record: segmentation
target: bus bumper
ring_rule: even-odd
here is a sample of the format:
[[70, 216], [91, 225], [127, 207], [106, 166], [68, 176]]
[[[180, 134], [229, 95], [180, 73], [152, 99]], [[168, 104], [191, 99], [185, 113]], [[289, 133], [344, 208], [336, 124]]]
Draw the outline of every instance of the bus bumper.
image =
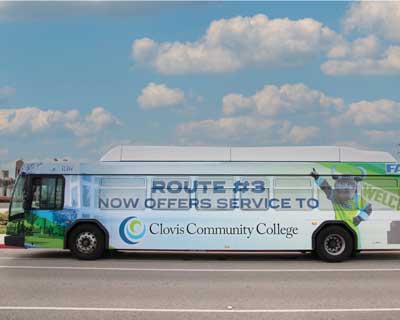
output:
[[4, 242], [5, 246], [9, 246], [20, 247], [24, 248], [25, 246], [25, 240], [24, 236], [18, 235], [6, 235], [4, 239]]

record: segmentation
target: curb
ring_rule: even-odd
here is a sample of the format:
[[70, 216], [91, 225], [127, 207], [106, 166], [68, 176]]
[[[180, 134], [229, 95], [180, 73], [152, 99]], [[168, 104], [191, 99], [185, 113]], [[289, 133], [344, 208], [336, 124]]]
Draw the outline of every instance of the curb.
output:
[[0, 249], [23, 249], [22, 247], [12, 246], [7, 245], [3, 244], [0, 244]]

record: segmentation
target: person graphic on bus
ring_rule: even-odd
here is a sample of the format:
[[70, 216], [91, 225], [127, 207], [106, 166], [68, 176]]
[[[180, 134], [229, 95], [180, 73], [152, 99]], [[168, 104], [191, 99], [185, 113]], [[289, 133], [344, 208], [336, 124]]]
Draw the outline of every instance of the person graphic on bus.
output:
[[335, 182], [333, 188], [325, 178], [319, 175], [314, 167], [313, 170], [310, 174], [315, 180], [316, 183], [325, 194], [328, 199], [332, 202], [332, 205], [335, 212], [335, 219], [347, 223], [349, 227], [351, 227], [359, 238], [359, 232], [358, 227], [360, 223], [368, 219], [372, 212], [372, 205], [368, 203], [359, 195], [358, 188], [358, 183], [364, 179], [366, 173], [364, 168], [359, 167], [362, 173], [362, 176], [336, 175], [333, 169], [332, 177]]

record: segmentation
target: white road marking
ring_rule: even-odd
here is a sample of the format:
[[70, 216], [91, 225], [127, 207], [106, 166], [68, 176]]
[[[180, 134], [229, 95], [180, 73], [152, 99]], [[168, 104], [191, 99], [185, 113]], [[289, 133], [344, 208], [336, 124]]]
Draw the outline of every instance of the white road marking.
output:
[[53, 307], [7, 306], [0, 306], [0, 310], [13, 310], [11, 311], [21, 310], [36, 311], [34, 310], [51, 311], [80, 311], [113, 312], [140, 312], [157, 313], [155, 312], [164, 313], [338, 313], [361, 312], [400, 312], [400, 307], [376, 308], [336, 308], [328, 309], [330, 308], [310, 309], [176, 309], [154, 308], [112, 308], [90, 307]]
[[305, 269], [230, 269], [188, 268], [139, 268], [117, 267], [90, 267], [58, 266], [41, 266], [23, 265], [25, 266], [17, 265], [0, 265], [0, 269], [33, 269], [56, 270], [79, 270], [102, 271], [136, 271], [159, 272], [221, 272], [225, 273], [232, 272], [254, 272], [275, 273], [306, 272], [319, 272], [317, 273], [326, 272], [400, 272], [400, 268], [337, 268], [315, 269], [311, 268]]

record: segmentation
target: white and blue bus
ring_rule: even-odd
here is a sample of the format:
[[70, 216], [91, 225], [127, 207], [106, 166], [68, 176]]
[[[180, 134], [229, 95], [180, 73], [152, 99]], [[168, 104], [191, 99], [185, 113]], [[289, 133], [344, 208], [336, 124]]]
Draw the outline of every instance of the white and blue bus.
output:
[[25, 164], [14, 188], [5, 241], [7, 245], [29, 247], [69, 249], [79, 259], [95, 259], [101, 257], [106, 250], [233, 251], [314, 251], [323, 259], [329, 261], [341, 261], [363, 250], [400, 250], [400, 165], [393, 156], [384, 152], [366, 151], [343, 147], [276, 147], [254, 148], [206, 147], [153, 147], [119, 146], [110, 150], [96, 163], [84, 163], [62, 162]]

